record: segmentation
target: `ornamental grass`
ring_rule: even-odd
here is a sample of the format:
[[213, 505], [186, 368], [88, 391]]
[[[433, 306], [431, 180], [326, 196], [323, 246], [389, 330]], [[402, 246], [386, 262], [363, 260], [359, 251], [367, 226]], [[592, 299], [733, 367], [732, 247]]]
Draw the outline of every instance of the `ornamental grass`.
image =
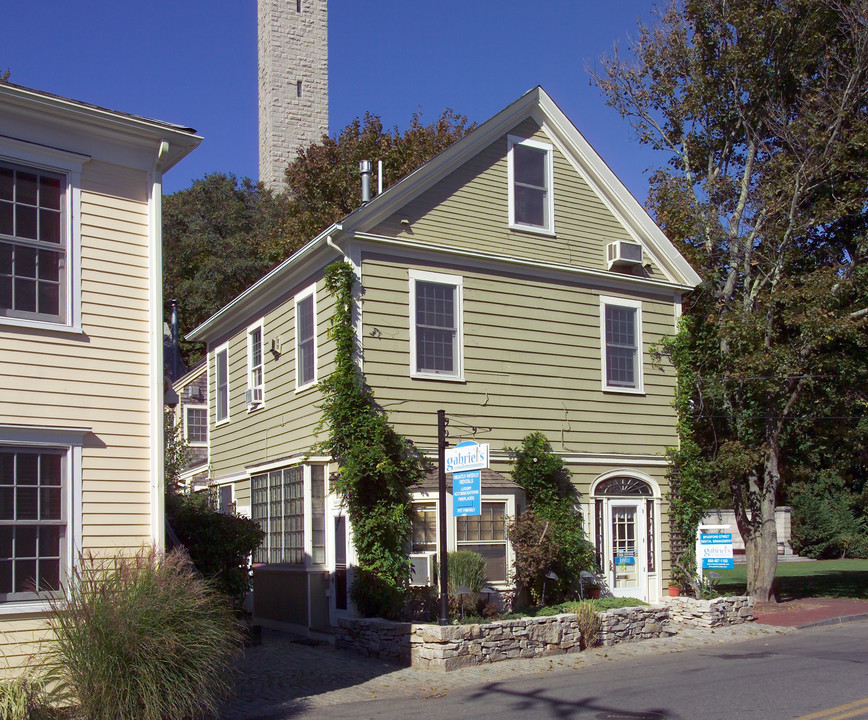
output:
[[65, 594], [52, 602], [54, 611], [49, 621], [55, 637], [44, 664], [47, 677], [61, 690], [75, 717], [98, 720], [181, 720], [214, 716], [232, 687], [231, 662], [243, 645], [242, 629], [234, 617], [229, 602], [196, 573], [185, 553], [176, 551], [163, 555], [150, 549], [131, 557], [100, 559], [84, 555]]

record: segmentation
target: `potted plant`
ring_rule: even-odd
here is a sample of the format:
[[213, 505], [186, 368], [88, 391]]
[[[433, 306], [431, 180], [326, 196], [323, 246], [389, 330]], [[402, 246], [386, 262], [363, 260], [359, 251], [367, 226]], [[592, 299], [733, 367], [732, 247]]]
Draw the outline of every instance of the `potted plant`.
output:
[[669, 593], [668, 593], [670, 597], [676, 597], [680, 596], [681, 590], [680, 586], [674, 582], [669, 584], [668, 589]]

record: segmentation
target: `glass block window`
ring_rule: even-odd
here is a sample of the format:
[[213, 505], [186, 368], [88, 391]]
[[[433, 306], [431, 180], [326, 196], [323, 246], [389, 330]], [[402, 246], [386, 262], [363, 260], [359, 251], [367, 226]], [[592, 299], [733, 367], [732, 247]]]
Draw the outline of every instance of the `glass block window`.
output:
[[296, 330], [297, 334], [296, 357], [297, 387], [305, 386], [316, 381], [315, 311], [315, 304], [313, 294], [296, 301]]
[[251, 476], [251, 516], [266, 534], [265, 540], [254, 558], [256, 562], [304, 564], [304, 470], [303, 466], [295, 466]]
[[65, 449], [32, 449], [0, 446], [0, 601], [34, 599], [38, 592], [59, 590], [64, 577], [66, 548], [65, 467], [67, 453]]
[[325, 504], [325, 467], [321, 465], [314, 465], [310, 466], [311, 480], [311, 531], [312, 551], [311, 560], [313, 564], [322, 564], [326, 563], [325, 548], [325, 526], [326, 518], [325, 513], [326, 509]]
[[456, 305], [457, 286], [417, 280], [415, 284], [415, 312], [416, 372], [426, 372], [448, 374], [457, 374], [457, 337], [458, 331]]
[[67, 182], [65, 176], [40, 170], [0, 164], [0, 316], [60, 322], [65, 320], [67, 249], [65, 201]]
[[506, 550], [507, 539], [506, 532], [506, 502], [481, 502], [481, 516], [465, 516], [457, 518], [457, 549], [476, 552], [482, 555], [486, 563], [486, 581], [491, 582], [503, 582], [507, 581]]

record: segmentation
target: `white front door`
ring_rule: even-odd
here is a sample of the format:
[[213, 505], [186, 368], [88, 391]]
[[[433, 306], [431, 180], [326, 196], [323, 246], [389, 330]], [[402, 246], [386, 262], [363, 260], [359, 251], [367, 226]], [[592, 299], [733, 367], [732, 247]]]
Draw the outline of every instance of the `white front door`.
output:
[[610, 589], [615, 597], [632, 597], [647, 601], [647, 541], [645, 509], [645, 500], [624, 500], [612, 499], [607, 501], [606, 522], [606, 565]]

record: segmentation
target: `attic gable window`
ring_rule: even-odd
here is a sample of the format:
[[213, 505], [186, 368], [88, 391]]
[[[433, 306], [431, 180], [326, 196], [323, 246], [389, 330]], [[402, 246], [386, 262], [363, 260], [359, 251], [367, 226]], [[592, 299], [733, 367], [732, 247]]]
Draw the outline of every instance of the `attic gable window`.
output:
[[553, 175], [553, 145], [509, 135], [508, 140], [509, 211], [509, 223], [511, 228], [554, 234]]

